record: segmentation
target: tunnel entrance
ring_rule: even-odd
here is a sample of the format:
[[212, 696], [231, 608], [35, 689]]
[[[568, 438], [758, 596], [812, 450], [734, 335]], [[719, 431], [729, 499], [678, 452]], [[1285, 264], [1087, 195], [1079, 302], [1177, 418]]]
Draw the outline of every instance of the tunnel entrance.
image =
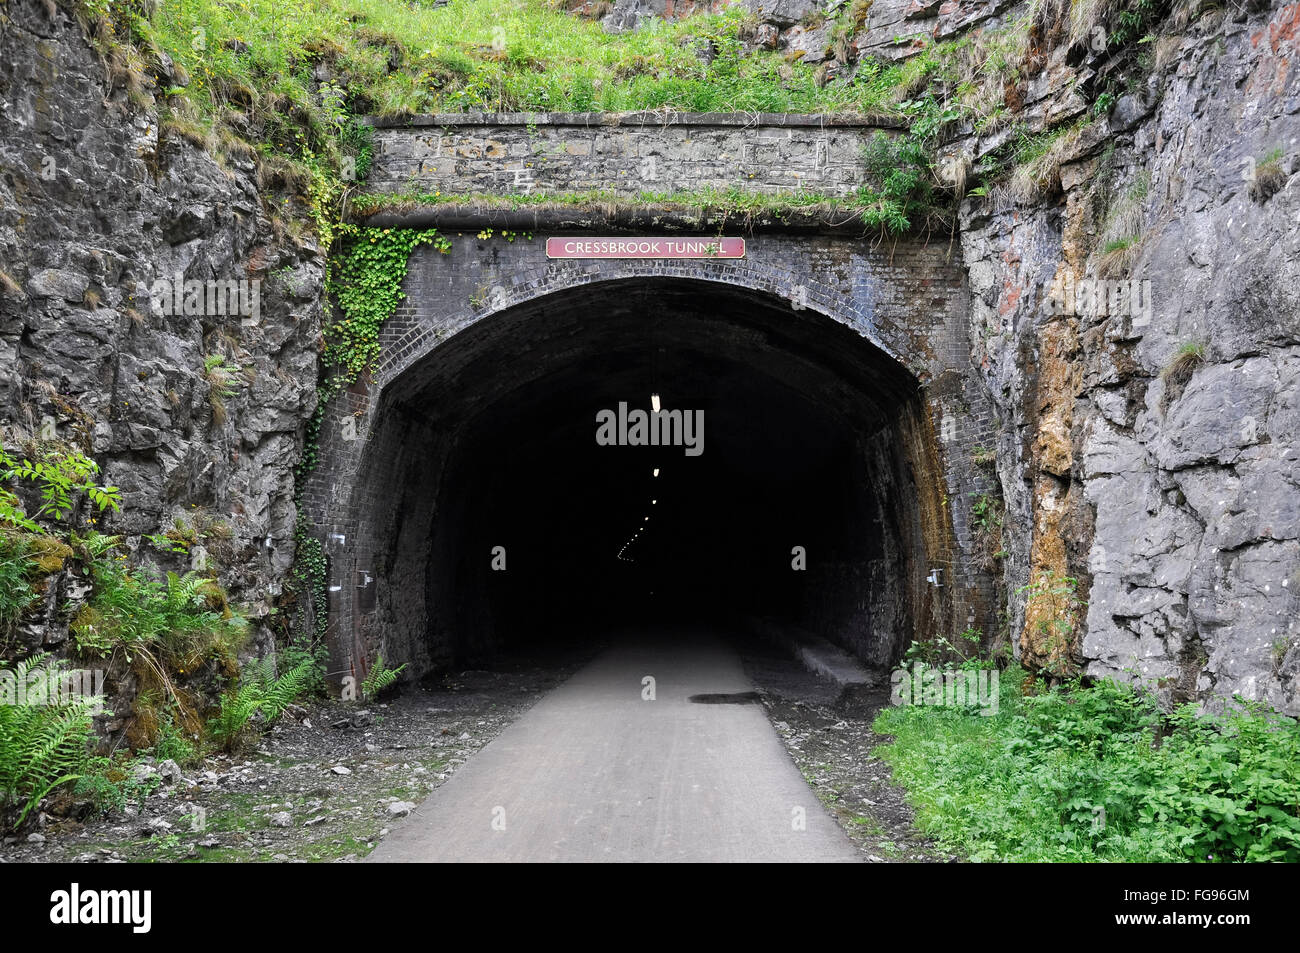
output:
[[[410, 662], [415, 675], [449, 664], [481, 664], [494, 653], [598, 634], [609, 627], [664, 619], [746, 628], [756, 619], [815, 632], [878, 666], [894, 662], [916, 628], [934, 621], [933, 590], [926, 583], [927, 553], [940, 535], [942, 480], [917, 382], [898, 362], [843, 323], [760, 292], [718, 283], [666, 277], [592, 282], [519, 304], [448, 337], [383, 388], [360, 459], [352, 499], [358, 530], [357, 583], [348, 630], [333, 632], [339, 656]], [[637, 413], [652, 419], [652, 394], [682, 424], [675, 443], [653, 445], [636, 429]]]

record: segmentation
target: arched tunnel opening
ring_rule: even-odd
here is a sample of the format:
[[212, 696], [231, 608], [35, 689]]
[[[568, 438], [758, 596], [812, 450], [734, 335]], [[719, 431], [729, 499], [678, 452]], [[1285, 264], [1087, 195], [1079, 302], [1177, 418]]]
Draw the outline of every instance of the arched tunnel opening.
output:
[[[740, 634], [794, 628], [823, 637], [882, 668], [896, 661], [916, 627], [933, 621], [933, 591], [925, 584], [927, 557], [943, 534], [938, 472], [917, 382], [899, 363], [852, 328], [818, 312], [735, 286], [699, 281], [650, 278], [592, 283], [540, 298], [486, 318], [448, 337], [386, 388], [364, 451], [354, 497], [358, 518], [357, 570], [375, 579], [374, 598], [357, 600], [347, 635], [351, 656], [410, 662], [414, 675], [458, 664], [487, 665], [494, 655], [572, 642], [643, 624], [707, 624]], [[659, 445], [652, 445], [653, 395], [659, 395]]]

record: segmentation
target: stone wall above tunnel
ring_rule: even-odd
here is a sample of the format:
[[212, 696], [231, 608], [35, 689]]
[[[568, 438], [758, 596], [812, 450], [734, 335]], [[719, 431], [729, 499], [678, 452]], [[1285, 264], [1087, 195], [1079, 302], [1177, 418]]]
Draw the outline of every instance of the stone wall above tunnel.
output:
[[865, 183], [866, 170], [861, 158], [862, 146], [885, 127], [859, 119], [777, 114], [696, 114], [640, 112], [623, 114], [565, 113], [446, 114], [398, 120], [374, 120], [374, 163], [366, 184], [371, 191], [425, 195], [514, 194], [599, 191], [625, 195], [736, 188], [769, 194], [805, 190], [832, 196], [846, 196]]
[[[575, 307], [576, 295], [608, 300], [611, 288], [697, 287], [778, 314], [777, 333], [814, 322], [843, 331], [825, 346], [825, 361], [860, 348], [879, 354], [882, 368], [894, 368], [879, 385], [898, 390], [898, 405], [917, 408], [890, 424], [905, 462], [892, 470], [865, 444], [866, 469], [914, 489], [919, 516], [903, 530], [909, 546], [926, 554], [920, 578], [938, 568], [942, 590], [915, 586], [906, 615], [945, 630], [991, 624], [994, 611], [991, 581], [976, 566], [969, 508], [973, 495], [988, 490], [986, 477], [969, 464], [976, 446], [991, 443], [989, 417], [969, 383], [965, 279], [944, 244], [908, 240], [882, 246], [834, 236], [750, 235], [744, 260], [548, 260], [542, 236], [506, 240], [452, 232], [449, 254], [422, 247], [411, 257], [403, 302], [381, 331], [382, 356], [375, 375], [333, 401], [320, 430], [318, 467], [305, 489], [304, 502], [331, 559], [331, 638], [336, 654], [331, 670], [362, 673], [381, 647], [387, 662], [412, 661], [416, 670], [433, 663], [414, 633], [430, 623], [408, 599], [400, 609], [391, 598], [419, 584], [419, 566], [393, 557], [394, 539], [421, 533], [443, 479], [439, 464], [420, 470], [421, 489], [403, 513], [396, 500], [415, 472], [399, 458], [422, 446], [433, 460], [445, 460], [455, 441], [424, 408], [461, 401], [501, 356], [515, 354], [523, 367], [531, 347], [524, 329], [556, 309]], [[855, 611], [852, 600], [839, 596], [809, 609], [812, 618], [831, 618]], [[472, 337], [499, 357], [463, 363], [454, 344]], [[836, 586], [864, 576], [843, 565], [826, 570]], [[890, 645], [907, 644], [914, 631], [891, 636]], [[602, 316], [591, 312], [586, 323], [598, 329]], [[358, 582], [367, 571], [377, 590]], [[478, 413], [494, 399], [483, 393]], [[871, 607], [855, 607], [866, 619]]]

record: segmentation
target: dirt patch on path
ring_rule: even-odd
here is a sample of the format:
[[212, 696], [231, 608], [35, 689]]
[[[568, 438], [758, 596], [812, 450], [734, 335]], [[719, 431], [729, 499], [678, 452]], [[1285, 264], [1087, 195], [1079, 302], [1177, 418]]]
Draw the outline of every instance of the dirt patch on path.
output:
[[824, 805], [870, 862], [943, 862], [957, 859], [940, 851], [913, 828], [913, 815], [902, 788], [893, 783], [889, 767], [873, 750], [887, 740], [870, 729], [877, 712], [890, 701], [887, 692], [865, 700], [848, 711], [836, 707], [837, 686], [803, 668], [801, 664], [780, 651], [759, 645], [739, 645], [746, 671], [758, 689], [773, 725], [794, 762]]
[[253, 748], [238, 757], [209, 757], [122, 814], [76, 821], [49, 818], [33, 832], [6, 838], [0, 849], [0, 862], [301, 861], [355, 861], [369, 852], [391, 825], [447, 779], [475, 753], [595, 654], [587, 650], [534, 661], [500, 661], [492, 671], [466, 671], [449, 675], [430, 685], [406, 686], [394, 700], [364, 706], [336, 701], [316, 703], [301, 710], [295, 723], [288, 715]]

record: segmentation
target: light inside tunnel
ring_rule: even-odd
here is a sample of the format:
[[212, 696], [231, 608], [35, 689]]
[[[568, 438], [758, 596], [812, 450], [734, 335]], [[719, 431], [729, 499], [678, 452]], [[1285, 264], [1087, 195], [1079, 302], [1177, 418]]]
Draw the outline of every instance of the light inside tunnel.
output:
[[[739, 627], [758, 617], [805, 628], [883, 666], [897, 658], [905, 634], [926, 610], [918, 480], [926, 477], [917, 384], [898, 364], [845, 324], [755, 293], [701, 281], [648, 278], [590, 284], [510, 309], [448, 338], [388, 388], [365, 452], [358, 495], [381, 590], [372, 610], [355, 623], [359, 649], [383, 637], [386, 657], [426, 671], [444, 662], [478, 660], [501, 648], [589, 636], [614, 625], [667, 616]], [[702, 452], [690, 456], [678, 428], [674, 444], [635, 439], [633, 410], [615, 442], [597, 440], [598, 419], [645, 400], [644, 380], [652, 372], [674, 394], [672, 410], [641, 415], [699, 421]], [[489, 559], [496, 546], [508, 554], [501, 569]]]

